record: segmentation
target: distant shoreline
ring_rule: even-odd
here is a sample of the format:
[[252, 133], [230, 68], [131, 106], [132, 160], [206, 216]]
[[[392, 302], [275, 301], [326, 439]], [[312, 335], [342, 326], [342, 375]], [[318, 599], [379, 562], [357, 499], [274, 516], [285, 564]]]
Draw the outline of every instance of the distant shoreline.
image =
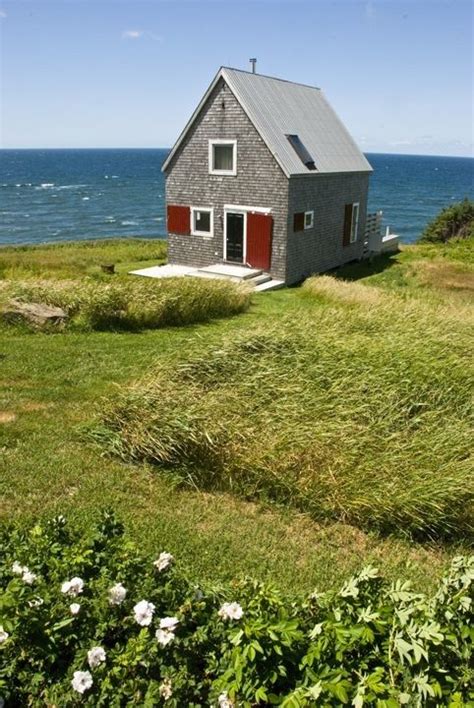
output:
[[64, 240], [37, 242], [27, 242], [17, 243], [13, 242], [7, 243], [0, 243], [0, 251], [10, 249], [48, 248], [53, 247], [58, 248], [76, 245], [82, 245], [86, 247], [92, 243], [100, 244], [105, 242], [111, 245], [115, 242], [140, 241], [144, 242], [161, 241], [167, 241], [167, 236], [133, 236], [127, 235], [119, 236], [101, 237], [92, 237], [87, 239], [79, 238], [73, 238]]
[[[47, 152], [54, 151], [58, 152], [63, 151], [147, 151], [170, 151], [172, 147], [91, 147], [37, 147], [33, 148], [29, 147], [10, 147], [6, 148], [0, 147], [0, 152]], [[463, 155], [431, 154], [409, 153], [386, 152], [362, 151], [366, 155], [391, 156], [406, 157], [429, 158], [446, 158], [474, 160], [474, 155]]]

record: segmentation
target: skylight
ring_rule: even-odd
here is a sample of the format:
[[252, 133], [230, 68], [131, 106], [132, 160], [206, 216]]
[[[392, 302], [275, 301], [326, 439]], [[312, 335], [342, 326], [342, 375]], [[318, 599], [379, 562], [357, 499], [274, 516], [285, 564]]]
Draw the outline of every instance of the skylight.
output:
[[298, 135], [286, 135], [288, 140], [303, 163], [309, 170], [316, 170], [315, 163], [313, 159], [308, 151], [302, 142]]

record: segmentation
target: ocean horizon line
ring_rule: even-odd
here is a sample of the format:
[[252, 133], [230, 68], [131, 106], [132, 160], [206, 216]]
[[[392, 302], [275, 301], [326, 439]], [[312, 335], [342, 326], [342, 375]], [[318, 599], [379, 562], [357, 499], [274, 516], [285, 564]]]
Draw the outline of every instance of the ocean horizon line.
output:
[[[92, 150], [99, 151], [115, 151], [120, 150], [141, 151], [166, 150], [170, 151], [172, 148], [168, 146], [149, 146], [145, 147], [135, 146], [83, 146], [81, 147], [0, 147], [0, 152], [19, 151], [27, 152], [62, 151], [88, 151]], [[388, 152], [384, 151], [362, 150], [363, 154], [368, 155], [385, 155], [405, 157], [436, 158], [466, 159], [470, 160], [474, 159], [474, 155], [431, 154], [422, 153]]]

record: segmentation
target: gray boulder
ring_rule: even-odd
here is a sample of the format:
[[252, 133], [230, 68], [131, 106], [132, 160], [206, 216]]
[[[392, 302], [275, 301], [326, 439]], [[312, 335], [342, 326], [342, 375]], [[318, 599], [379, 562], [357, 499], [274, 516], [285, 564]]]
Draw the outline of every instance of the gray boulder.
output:
[[3, 320], [11, 323], [25, 322], [36, 328], [44, 328], [49, 326], [57, 328], [62, 328], [68, 319], [67, 313], [61, 308], [39, 303], [29, 303], [18, 300], [10, 300], [3, 308], [1, 312], [1, 316]]

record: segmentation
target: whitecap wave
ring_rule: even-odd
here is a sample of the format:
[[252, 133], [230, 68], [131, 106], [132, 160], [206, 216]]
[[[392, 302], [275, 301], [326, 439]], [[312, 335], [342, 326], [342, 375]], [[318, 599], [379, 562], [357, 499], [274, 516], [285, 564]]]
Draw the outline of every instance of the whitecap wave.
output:
[[130, 220], [125, 220], [121, 221], [121, 223], [122, 226], [132, 226], [138, 225], [138, 222]]

